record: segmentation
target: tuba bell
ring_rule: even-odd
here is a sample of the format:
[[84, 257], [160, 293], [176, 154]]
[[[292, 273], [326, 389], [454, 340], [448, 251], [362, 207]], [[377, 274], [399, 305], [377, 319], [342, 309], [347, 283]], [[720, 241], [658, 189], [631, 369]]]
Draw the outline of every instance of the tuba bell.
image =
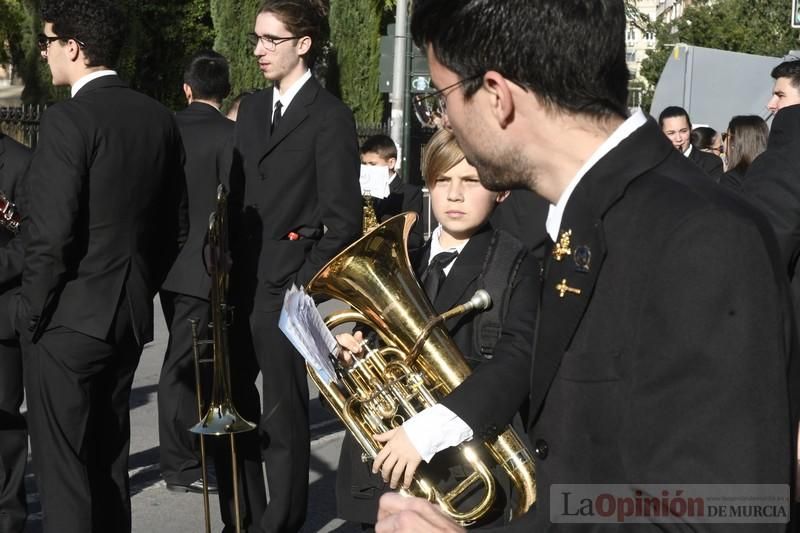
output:
[[[436, 314], [413, 274], [407, 251], [408, 234], [416, 218], [416, 214], [406, 213], [392, 218], [369, 232], [329, 262], [306, 286], [309, 294], [336, 298], [351, 306], [352, 310], [335, 313], [326, 318], [326, 324], [330, 329], [353, 321], [375, 330], [385, 345], [378, 349], [371, 349], [350, 368], [339, 370], [341, 383], [327, 383], [309, 366], [309, 375], [327, 401], [364, 451], [364, 461], [372, 460], [379, 453], [381, 446], [372, 436], [401, 425], [407, 418], [432, 405], [459, 385], [470, 373], [470, 369], [443, 325], [444, 320], [457, 314], [489, 305], [488, 294], [477, 295], [473, 300], [442, 315]], [[514, 517], [524, 514], [536, 499], [534, 464], [530, 453], [512, 428], [508, 427], [495, 440], [481, 442], [476, 440], [460, 445], [459, 462], [472, 472], [453, 489], [440, 488], [416, 472], [409, 492], [437, 503], [446, 514], [464, 526], [473, 523], [490, 511], [496, 495], [496, 481], [477, 446], [485, 446], [490, 457], [501, 467], [515, 488]], [[464, 497], [476, 491], [481, 497], [478, 503], [464, 508]]]

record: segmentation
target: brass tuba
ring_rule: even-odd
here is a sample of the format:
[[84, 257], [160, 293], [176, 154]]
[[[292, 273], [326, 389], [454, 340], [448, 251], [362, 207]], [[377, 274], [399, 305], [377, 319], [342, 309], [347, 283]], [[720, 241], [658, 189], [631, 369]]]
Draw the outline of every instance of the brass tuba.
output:
[[[408, 213], [396, 216], [374, 229], [329, 262], [307, 285], [308, 293], [336, 298], [350, 305], [354, 309], [333, 314], [325, 320], [330, 329], [349, 322], [362, 323], [377, 332], [385, 344], [381, 349], [370, 350], [349, 369], [339, 369], [341, 384], [327, 383], [309, 366], [309, 374], [327, 401], [364, 450], [364, 460], [372, 460], [382, 447], [372, 436], [402, 424], [405, 419], [434, 404], [461, 383], [470, 373], [470, 369], [443, 325], [444, 320], [459, 313], [489, 305], [488, 294], [482, 303], [479, 297], [440, 316], [436, 314], [413, 274], [407, 251], [407, 237], [417, 215]], [[461, 444], [460, 458], [472, 469], [467, 478], [450, 490], [441, 490], [417, 474], [409, 492], [437, 503], [447, 515], [464, 525], [473, 523], [490, 510], [496, 494], [495, 479], [476, 451], [477, 441]], [[514, 430], [509, 427], [494, 440], [483, 442], [493, 460], [502, 467], [517, 490], [514, 517], [523, 514], [536, 499], [533, 458]], [[465, 510], [460, 504], [467, 493], [476, 491], [483, 496], [480, 502]]]

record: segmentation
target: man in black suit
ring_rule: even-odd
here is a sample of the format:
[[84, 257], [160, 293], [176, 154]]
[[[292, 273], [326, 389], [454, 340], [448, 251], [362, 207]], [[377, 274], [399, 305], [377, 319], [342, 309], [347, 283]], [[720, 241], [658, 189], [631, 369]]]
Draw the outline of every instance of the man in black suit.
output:
[[691, 137], [692, 125], [688, 114], [683, 108], [676, 106], [669, 106], [663, 110], [659, 117], [659, 124], [664, 134], [672, 143], [675, 148], [700, 168], [718, 184], [724, 172], [722, 160], [719, 156], [702, 151], [693, 147], [690, 141]]
[[55, 0], [42, 3], [44, 27], [39, 44], [55, 85], [71, 86], [72, 98], [49, 107], [42, 117], [39, 140], [26, 180], [29, 196], [21, 236], [26, 254], [16, 321], [24, 357], [29, 431], [46, 532], [125, 532], [131, 530], [129, 484], [127, 468], [130, 436], [129, 397], [134, 373], [144, 344], [153, 338], [153, 298], [177, 252], [179, 238], [178, 217], [183, 188], [181, 140], [171, 112], [155, 101], [128, 88], [109, 67], [115, 63], [124, 40], [124, 18], [111, 0]]
[[[505, 531], [618, 531], [618, 520], [603, 521], [598, 513], [575, 526], [558, 522], [566, 517], [559, 485], [596, 485], [595, 497], [615, 483], [621, 497], [635, 497], [637, 486], [670, 491], [668, 484], [759, 485], [769, 498], [769, 484], [778, 484], [788, 497], [792, 458], [787, 368], [792, 349], [793, 328], [774, 239], [765, 221], [744, 202], [707, 180], [666, 141], [657, 124], [640, 113], [628, 117], [623, 2], [616, 0], [510, 0], [499, 6], [476, 0], [415, 2], [412, 29], [415, 41], [426, 48], [437, 98], [446, 102], [446, 118], [488, 189], [527, 186], [551, 202], [546, 227], [554, 244], [544, 269], [541, 305], [532, 357], [498, 358], [482, 365], [442, 403], [476, 435], [487, 436], [527, 398], [530, 404], [527, 432], [534, 447], [537, 475], [537, 503]], [[382, 501], [377, 531], [461, 531], [427, 502], [387, 495]], [[786, 523], [737, 524], [738, 531], [783, 532]], [[732, 527], [684, 517], [696, 531], [729, 531]], [[641, 511], [636, 517], [653, 524], [664, 520]]]
[[[387, 167], [390, 175], [389, 188], [391, 193], [384, 198], [373, 198], [373, 204], [376, 216], [379, 222], [384, 222], [393, 216], [405, 212], [415, 212], [420, 218], [422, 211], [422, 191], [419, 186], [406, 183], [395, 169], [398, 155], [397, 148], [393, 140], [387, 135], [380, 134], [369, 137], [362, 145], [360, 149], [362, 165]], [[423, 245], [423, 226], [419, 217], [408, 238], [408, 248], [411, 253], [417, 250]]]
[[[8, 299], [13, 299], [22, 273], [23, 255], [19, 239], [13, 239], [14, 235], [7, 227], [0, 227], [0, 531], [11, 533], [21, 533], [24, 528], [27, 511], [24, 478], [27, 456], [27, 434], [25, 418], [19, 413], [23, 398], [23, 382], [22, 361], [18, 339], [13, 328], [13, 318]], [[17, 202], [17, 209], [25, 210], [21, 201], [23, 197], [23, 179], [30, 160], [30, 151], [27, 147], [0, 133], [0, 189], [9, 201]]]
[[793, 60], [785, 61], [774, 67], [771, 72], [771, 76], [775, 81], [771, 97], [766, 106], [769, 111], [774, 114], [785, 107], [792, 106], [800, 103], [800, 60], [794, 59]]
[[[195, 318], [201, 340], [209, 336], [209, 294], [211, 283], [203, 257], [203, 248], [206, 238], [210, 213], [214, 211], [217, 186], [225, 180], [230, 167], [230, 151], [235, 123], [221, 114], [220, 106], [230, 91], [228, 60], [216, 52], [206, 51], [192, 57], [185, 72], [183, 89], [189, 106], [175, 114], [185, 153], [184, 173], [186, 179], [190, 232], [160, 291], [160, 300], [170, 334], [159, 381], [158, 397], [159, 419], [159, 446], [162, 476], [169, 490], [196, 492], [202, 491], [202, 479], [199, 438], [187, 429], [197, 423], [192, 332], [190, 320]], [[209, 478], [209, 490], [216, 491], [216, 482]], [[203, 358], [209, 351], [207, 345], [199, 347]]]
[[[257, 392], [254, 381], [260, 369], [263, 377], [263, 407], [257, 432], [243, 433], [238, 438], [244, 469], [248, 531], [290, 532], [299, 530], [306, 517], [309, 456], [308, 384], [303, 360], [277, 326], [286, 288], [307, 283], [324, 264], [360, 235], [362, 223], [358, 147], [352, 111], [318, 84], [309, 70], [322, 39], [320, 34], [326, 14], [320, 3], [310, 0], [265, 0], [259, 11], [251, 38], [261, 71], [275, 85], [245, 98], [241, 103], [235, 133], [234, 163], [231, 176], [231, 202], [233, 269], [231, 276], [231, 302], [236, 306], [232, 348], [236, 353], [232, 361], [238, 408], [251, 422], [259, 418]], [[266, 464], [270, 501], [266, 510], [261, 456]], [[229, 490], [223, 477], [227, 469], [217, 464], [220, 491]], [[223, 513], [228, 528], [232, 520]]]

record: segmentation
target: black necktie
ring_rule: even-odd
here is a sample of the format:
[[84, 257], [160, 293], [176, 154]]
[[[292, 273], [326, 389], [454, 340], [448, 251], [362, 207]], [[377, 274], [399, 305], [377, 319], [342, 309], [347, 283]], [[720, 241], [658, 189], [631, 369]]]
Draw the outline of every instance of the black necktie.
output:
[[420, 280], [424, 290], [431, 302], [434, 301], [445, 278], [444, 268], [454, 260], [459, 253], [455, 251], [441, 252], [434, 256], [425, 270], [420, 277]]
[[282, 113], [281, 112], [282, 108], [282, 104], [280, 100], [278, 100], [275, 105], [271, 123], [270, 134], [273, 134], [278, 127], [282, 117]]

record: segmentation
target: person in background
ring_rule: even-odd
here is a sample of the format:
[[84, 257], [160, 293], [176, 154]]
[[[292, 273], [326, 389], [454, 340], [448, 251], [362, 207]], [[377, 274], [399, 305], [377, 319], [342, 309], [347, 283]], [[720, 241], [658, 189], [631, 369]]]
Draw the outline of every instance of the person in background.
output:
[[[210, 309], [209, 304], [211, 280], [206, 269], [203, 253], [208, 227], [209, 215], [215, 210], [217, 186], [227, 180], [234, 123], [221, 114], [220, 105], [230, 90], [228, 61], [221, 55], [212, 51], [204, 51], [194, 55], [185, 68], [183, 89], [189, 106], [175, 114], [185, 153], [184, 171], [186, 183], [190, 228], [188, 237], [160, 290], [160, 301], [169, 332], [169, 337], [158, 385], [159, 445], [161, 473], [168, 490], [183, 492], [202, 492], [202, 479], [199, 436], [187, 430], [198, 422], [191, 320], [196, 318], [198, 335], [204, 340], [209, 334]], [[217, 490], [216, 481], [209, 475], [208, 486], [211, 493]], [[210, 351], [207, 344], [198, 347], [202, 358]]]
[[[19, 412], [23, 402], [23, 371], [19, 340], [13, 326], [13, 315], [8, 300], [16, 298], [23, 267], [23, 252], [20, 240], [8, 228], [2, 227], [0, 231], [0, 531], [10, 533], [23, 533], [27, 514], [26, 495], [24, 480], [27, 461], [28, 437], [25, 417]], [[30, 149], [0, 132], [0, 189], [8, 201], [15, 203], [18, 215], [24, 213], [27, 207], [24, 203], [24, 178], [31, 156]]]
[[131, 532], [131, 516], [128, 467], [130, 440], [130, 391], [143, 346], [153, 338], [153, 300], [188, 233], [182, 143], [173, 113], [156, 101], [129, 88], [112, 69], [125, 41], [125, 19], [118, 2], [111, 0], [47, 0], [42, 2], [40, 48], [56, 86], [70, 86], [71, 97], [46, 108], [41, 120], [38, 142], [26, 178], [27, 207], [21, 226], [24, 268], [15, 324], [23, 352], [27, 414], [34, 470], [39, 488], [45, 533]]
[[724, 147], [721, 136], [715, 129], [707, 126], [701, 126], [693, 128], [691, 135], [691, 142], [692, 146], [704, 152], [711, 153], [719, 157], [722, 157]]
[[[363, 215], [359, 179], [360, 171], [357, 135], [352, 111], [314, 78], [311, 68], [325, 41], [323, 31], [327, 23], [328, 2], [321, 0], [265, 0], [254, 15], [254, 30], [249, 36], [255, 64], [272, 86], [242, 99], [235, 130], [230, 201], [232, 267], [229, 302], [236, 307], [231, 336], [231, 348], [236, 355], [231, 361], [234, 403], [246, 419], [258, 423], [257, 430], [237, 435], [238, 457], [241, 462], [245, 527], [252, 531], [290, 533], [300, 530], [306, 518], [310, 453], [309, 394], [305, 362], [277, 325], [286, 290], [294, 285], [303, 286], [330, 260], [361, 235]], [[232, 481], [222, 479], [232, 471], [216, 462], [221, 497], [232, 502]], [[232, 506], [224, 506], [222, 515], [228, 532], [235, 528]], [[269, 500], [267, 504], [262, 464], [266, 465]], [[261, 395], [255, 384], [260, 373], [263, 386]]]
[[685, 109], [677, 106], [669, 106], [662, 111], [658, 121], [663, 133], [670, 141], [674, 148], [703, 170], [714, 182], [718, 183], [724, 173], [722, 158], [694, 148], [690, 142], [692, 126], [689, 116]]
[[769, 129], [764, 119], [756, 115], [739, 115], [732, 118], [724, 135], [725, 141], [725, 151], [727, 163], [727, 170], [720, 183], [740, 191], [746, 175], [752, 163], [760, 154], [766, 150], [769, 133]]
[[423, 245], [423, 225], [420, 218], [422, 211], [422, 192], [421, 187], [404, 182], [403, 178], [395, 169], [398, 155], [397, 148], [394, 142], [389, 136], [380, 134], [369, 137], [362, 145], [360, 151], [362, 165], [369, 165], [387, 167], [390, 175], [390, 194], [385, 199], [373, 198], [373, 204], [378, 221], [383, 222], [400, 213], [410, 211], [417, 214], [418, 218], [408, 238], [408, 244], [409, 252], [413, 252]]

